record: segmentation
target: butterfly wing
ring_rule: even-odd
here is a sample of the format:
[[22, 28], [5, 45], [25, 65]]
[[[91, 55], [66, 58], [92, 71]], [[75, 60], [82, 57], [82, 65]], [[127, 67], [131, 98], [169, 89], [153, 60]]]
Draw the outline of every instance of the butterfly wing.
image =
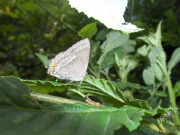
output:
[[[55, 58], [51, 60], [50, 65], [48, 71], [49, 74], [58, 78], [63, 79], [74, 81], [82, 81], [86, 74], [86, 71], [88, 66], [90, 50], [90, 43], [88, 39], [85, 39], [78, 42], [68, 49], [67, 51], [59, 53]], [[51, 68], [55, 63], [56, 67], [55, 68]]]

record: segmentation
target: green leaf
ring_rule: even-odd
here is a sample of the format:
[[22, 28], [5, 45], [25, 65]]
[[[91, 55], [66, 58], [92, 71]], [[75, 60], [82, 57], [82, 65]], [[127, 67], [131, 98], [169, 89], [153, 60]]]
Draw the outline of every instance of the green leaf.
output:
[[138, 48], [137, 52], [141, 55], [143, 56], [147, 56], [150, 49], [150, 46], [143, 45], [142, 47]]
[[105, 41], [106, 39], [106, 35], [112, 30], [106, 29], [100, 29], [102, 30], [98, 30], [96, 35], [95, 38], [96, 41]]
[[[104, 104], [105, 103], [110, 104], [114, 106], [121, 107], [122, 107], [122, 105], [128, 104], [133, 106], [146, 109], [150, 107], [149, 106], [145, 101], [141, 100], [127, 100], [128, 97], [125, 97], [124, 95], [113, 82], [110, 82], [106, 80], [100, 79], [95, 79], [95, 78], [91, 76], [87, 76], [81, 84], [75, 82], [69, 83], [63, 83], [50, 81], [32, 80], [25, 80], [19, 79], [28, 85], [31, 89], [31, 91], [41, 93], [45, 93], [45, 94], [53, 92], [63, 93], [65, 90], [69, 90], [74, 89], [74, 90], [78, 89], [78, 91], [91, 96], [102, 98]], [[128, 103], [132, 102], [131, 103], [131, 104]], [[142, 105], [143, 103], [143, 107]]]
[[[123, 103], [124, 105], [125, 99], [125, 98], [121, 92], [116, 85], [112, 82], [102, 79], [95, 79], [95, 78], [91, 76], [87, 76], [84, 80], [83, 82], [87, 83], [88, 85], [84, 87], [84, 86], [81, 87], [81, 91], [91, 94], [99, 95], [107, 97], [115, 100], [116, 101], [117, 101], [122, 104]], [[112, 103], [113, 105], [113, 102]]]
[[164, 77], [163, 71], [162, 70], [160, 66], [156, 63], [152, 64], [152, 66], [153, 70], [154, 69], [155, 76], [161, 83], [163, 81]]
[[156, 42], [156, 44], [154, 45], [161, 47], [162, 47], [161, 42], [161, 37], [162, 39], [161, 33], [161, 29], [162, 21], [160, 21], [156, 30], [155, 36]]
[[47, 94], [53, 92], [60, 92], [58, 93], [64, 92], [67, 85], [65, 84], [63, 84], [59, 82], [48, 81], [38, 80], [23, 80], [21, 79], [22, 82], [26, 83], [26, 85], [28, 85], [31, 89], [33, 92], [37, 92]]
[[30, 11], [39, 10], [39, 6], [34, 2], [28, 2], [20, 4], [20, 6], [19, 6], [22, 11], [24, 10], [25, 12], [25, 10]]
[[128, 41], [129, 36], [127, 35], [123, 35], [116, 31], [113, 31], [108, 34], [107, 35], [107, 40], [104, 42], [103, 43], [101, 47], [102, 52], [101, 56], [98, 61], [98, 64], [101, 64], [104, 60], [108, 52], [113, 51], [113, 50], [118, 48], [119, 47], [125, 46], [127, 41]]
[[159, 24], [158, 25], [158, 26], [156, 30], [156, 33], [151, 33], [147, 36], [138, 37], [138, 39], [140, 39], [147, 43], [149, 46], [154, 47], [152, 46], [158, 47], [162, 47], [161, 42], [161, 37], [162, 39], [161, 34], [161, 27], [162, 21], [161, 20]]
[[120, 59], [119, 58], [116, 54], [115, 57], [115, 58], [118, 69], [118, 74], [122, 82], [123, 81], [127, 81], [127, 77], [129, 72], [138, 66], [139, 61], [138, 60], [135, 56], [131, 55], [127, 55]]
[[170, 75], [172, 68], [174, 68], [180, 61], [180, 47], [176, 49], [175, 49], [168, 63], [168, 72]]
[[96, 34], [97, 30], [97, 25], [96, 27], [97, 23], [98, 22], [93, 22], [95, 23], [91, 23], [83, 27], [78, 33], [79, 36], [83, 38], [92, 38], [92, 36]]
[[129, 100], [126, 96], [125, 98], [123, 92], [120, 91], [116, 85], [112, 82], [106, 80], [100, 79], [95, 79], [95, 78], [91, 76], [87, 76], [83, 82], [85, 82], [89, 85], [87, 86], [83, 85], [81, 88], [81, 91], [87, 93], [98, 96], [99, 97], [103, 97], [102, 100], [106, 103], [119, 107], [120, 107], [125, 104], [130, 105], [136, 107], [138, 107], [142, 109], [151, 109], [150, 105], [145, 101], [143, 100], [134, 99], [136, 100]]
[[119, 58], [122, 58], [124, 54], [123, 48], [121, 47], [119, 47], [112, 50], [113, 51], [108, 52], [104, 58], [104, 59], [101, 64], [101, 68], [105, 68], [109, 67], [115, 63], [115, 57], [114, 59], [115, 55], [115, 52], [117, 54]]
[[132, 89], [135, 90], [133, 89], [137, 90], [135, 89], [139, 90], [143, 87], [142, 86], [138, 84], [130, 82], [123, 82], [117, 81], [119, 82], [115, 82], [115, 83], [119, 88], [124, 90], [128, 89]]
[[112, 32], [108, 33], [106, 37], [107, 37], [107, 39], [103, 44], [101, 47], [101, 48], [103, 51], [104, 52], [108, 52], [114, 49], [115, 48], [116, 48], [123, 45], [124, 44], [128, 41], [129, 37], [128, 35], [124, 35], [119, 32], [115, 31], [110, 31]]
[[44, 65], [44, 66], [48, 66], [49, 65], [49, 61], [47, 56], [37, 53], [36, 54], [36, 55], [41, 61]]
[[176, 96], [180, 96], [180, 81], [176, 82], [176, 83], [173, 90], [174, 90], [174, 91], [176, 95]]
[[138, 99], [133, 100], [127, 99], [126, 102], [126, 104], [137, 107], [150, 110], [151, 108], [151, 107], [146, 101]]
[[139, 62], [137, 58], [135, 56], [131, 55], [127, 55], [125, 58], [126, 66], [126, 70], [128, 73], [132, 70], [137, 67]]
[[[84, 103], [76, 103], [60, 104], [51, 102], [44, 104], [39, 105], [39, 103], [33, 101], [33, 99], [27, 98], [30, 94], [27, 86], [20, 82], [20, 80], [12, 77], [0, 77], [0, 118], [1, 116], [0, 125], [0, 133], [4, 135], [33, 135], [70, 135], [83, 135], [87, 134], [98, 135], [112, 135], [114, 131], [124, 126], [130, 131], [137, 129], [144, 116], [142, 109], [130, 106], [125, 106], [120, 108], [108, 107], [97, 107], [88, 105]], [[51, 96], [47, 96], [47, 97], [51, 98]]]
[[166, 57], [165, 52], [164, 52], [162, 47], [153, 47], [150, 51], [148, 55], [148, 57], [151, 63], [149, 64], [154, 65], [152, 64], [157, 63], [157, 60], [162, 63], [166, 60]]
[[[80, 84], [75, 82], [71, 83], [63, 83], [50, 81], [32, 80], [25, 80], [19, 79], [22, 81], [26, 83], [31, 89], [31, 91], [41, 93], [45, 93], [56, 92], [60, 93], [66, 91], [64, 90], [77, 89], [81, 92], [85, 94], [97, 97], [101, 97], [102, 98], [104, 103], [106, 103], [110, 104], [114, 106], [122, 107], [122, 105], [128, 104], [133, 106], [146, 109], [150, 107], [149, 106], [145, 101], [141, 100], [131, 100], [126, 101], [127, 97], [124, 96], [123, 92], [121, 92], [115, 84], [106, 80], [100, 79], [95, 79], [95, 78], [91, 76], [87, 76], [84, 81]], [[131, 101], [131, 105], [130, 103]]]
[[148, 67], [147, 69], [143, 70], [143, 79], [146, 84], [147, 85], [151, 85], [155, 83], [155, 78], [154, 71], [152, 67]]
[[[22, 98], [22, 96], [26, 97], [30, 97], [29, 91], [30, 89], [25, 85], [21, 83], [18, 79], [11, 77], [0, 77], [0, 105], [11, 106], [17, 107], [19, 106], [24, 107], [28, 107], [30, 105], [26, 99], [24, 98]], [[0, 124], [1, 126], [2, 124], [2, 123]]]

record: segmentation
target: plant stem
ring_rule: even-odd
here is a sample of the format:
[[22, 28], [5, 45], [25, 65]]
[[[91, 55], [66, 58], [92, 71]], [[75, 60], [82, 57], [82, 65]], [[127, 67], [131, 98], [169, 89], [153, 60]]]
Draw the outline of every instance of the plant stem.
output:
[[53, 96], [44, 94], [36, 93], [32, 92], [34, 93], [30, 93], [31, 96], [36, 99], [41, 101], [53, 103], [58, 103], [56, 104], [62, 103], [66, 103], [73, 104], [79, 101], [76, 101], [64, 98], [60, 97]]
[[[173, 108], [177, 108], [176, 102], [175, 99], [175, 94], [173, 90], [171, 81], [168, 75], [166, 77], [168, 85], [167, 83], [167, 85], [170, 98], [170, 101]], [[178, 113], [175, 113], [174, 118], [175, 116], [175, 121], [178, 126], [180, 126], [180, 119]]]
[[[172, 83], [170, 79], [170, 77], [167, 71], [167, 69], [165, 65], [166, 65], [164, 60], [163, 64], [162, 64], [158, 61], [157, 61], [162, 70], [163, 71], [167, 81], [167, 85], [169, 94], [170, 102], [173, 108], [177, 108], [176, 101], [174, 100], [176, 100], [174, 91], [173, 90]], [[174, 114], [175, 122], [178, 126], [180, 126], [180, 119], [178, 113], [176, 113]]]

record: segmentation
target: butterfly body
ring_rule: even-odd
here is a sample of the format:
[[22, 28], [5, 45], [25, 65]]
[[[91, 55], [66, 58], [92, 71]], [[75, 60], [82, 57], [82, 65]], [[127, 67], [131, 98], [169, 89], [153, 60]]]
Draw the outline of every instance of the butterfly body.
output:
[[87, 73], [86, 72], [88, 66], [90, 49], [90, 43], [88, 39], [85, 39], [78, 42], [71, 47], [65, 51], [58, 54], [51, 60], [49, 65], [48, 68], [48, 74], [49, 74], [58, 78], [72, 81], [82, 81], [84, 77], [85, 77]]

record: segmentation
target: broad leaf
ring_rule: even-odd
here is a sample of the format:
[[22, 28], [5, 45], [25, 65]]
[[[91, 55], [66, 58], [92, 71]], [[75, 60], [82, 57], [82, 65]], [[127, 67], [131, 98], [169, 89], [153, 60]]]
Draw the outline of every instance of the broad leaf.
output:
[[123, 57], [124, 53], [123, 48], [121, 47], [119, 47], [112, 50], [113, 51], [108, 52], [104, 58], [104, 59], [101, 64], [101, 68], [107, 68], [114, 64], [115, 62], [115, 57], [114, 59], [116, 53], [118, 57], [121, 58]]
[[105, 80], [101, 79], [95, 79], [95, 78], [91, 76], [87, 76], [84, 81], [85, 82], [89, 85], [85, 86], [84, 84], [81, 88], [81, 91], [87, 93], [101, 97], [103, 98], [101, 98], [104, 102], [105, 103], [110, 104], [114, 106], [120, 107], [124, 105], [130, 105], [136, 107], [138, 107], [142, 109], [151, 109], [150, 105], [147, 102], [143, 100], [139, 100], [137, 99], [131, 100], [124, 96], [123, 92], [119, 89], [118, 88], [115, 84], [115, 83]]
[[97, 30], [96, 24], [97, 26], [97, 22], [95, 22], [90, 24], [89, 24], [82, 28], [78, 33], [79, 36], [83, 38], [92, 38], [92, 36], [96, 34]]
[[131, 55], [127, 55], [125, 58], [126, 64], [126, 70], [128, 73], [132, 70], [137, 67], [139, 62], [137, 58], [135, 56]]
[[143, 30], [143, 29], [138, 28], [134, 25], [130, 23], [125, 23], [124, 17], [123, 17], [127, 4], [128, 1], [126, 0], [121, 1], [117, 0], [109, 1], [111, 0], [96, 0], [98, 1], [90, 0], [69, 0], [69, 2], [71, 6], [76, 8], [79, 12], [84, 12], [88, 17], [92, 17], [98, 20], [102, 23], [108, 28], [111, 28], [115, 30], [121, 30], [127, 33], [135, 32]]
[[100, 95], [114, 99], [120, 103], [124, 103], [125, 102], [125, 98], [121, 92], [116, 85], [112, 82], [106, 80], [100, 79], [95, 79], [95, 78], [91, 76], [87, 76], [84, 81], [84, 82], [88, 84], [86, 87], [82, 87], [82, 91], [84, 92]]
[[156, 33], [151, 33], [147, 36], [138, 37], [138, 39], [140, 39], [147, 43], [150, 47], [154, 47], [152, 46], [157, 47], [161, 47], [162, 49], [161, 41], [161, 37], [162, 39], [161, 34], [161, 28], [162, 20], [158, 25], [157, 30], [156, 28]]
[[59, 82], [48, 81], [38, 80], [22, 80], [21, 78], [21, 81], [25, 83], [30, 87], [33, 92], [37, 92], [47, 94], [47, 93], [56, 92], [60, 92], [58, 93], [64, 92], [67, 85]]
[[[120, 48], [118, 47], [122, 47], [124, 51], [124, 53], [126, 53], [125, 51], [128, 50], [129, 51], [126, 46], [128, 43], [127, 44], [129, 36], [127, 35], [123, 35], [118, 32], [114, 31], [113, 31], [108, 34], [107, 35], [107, 40], [102, 44], [101, 48], [102, 52], [101, 56], [98, 61], [98, 64], [102, 64], [102, 63], [105, 59], [107, 57], [106, 55], [115, 49]], [[126, 50], [125, 49], [123, 48], [126, 48]]]
[[149, 53], [148, 57], [151, 63], [152, 66], [154, 63], [157, 63], [157, 60], [162, 63], [166, 60], [166, 56], [165, 52], [164, 52], [162, 47], [153, 47]]
[[50, 103], [42, 104], [40, 105], [36, 102], [29, 98], [30, 96], [29, 90], [27, 86], [20, 82], [20, 80], [12, 77], [0, 77], [0, 89], [1, 95], [0, 106], [0, 133], [4, 135], [33, 135], [51, 135], [49, 134], [58, 135], [82, 135], [86, 134], [108, 135], [112, 135], [114, 131], [123, 126], [124, 126], [130, 131], [134, 130], [139, 126], [141, 121], [144, 114], [142, 109], [130, 106], [125, 106], [121, 108], [107, 107], [96, 107], [84, 104], [85, 103], [75, 103], [77, 102], [66, 104], [61, 104], [55, 103], [52, 99]]
[[137, 52], [141, 55], [143, 56], [147, 56], [148, 55], [148, 51], [149, 51], [151, 47], [149, 46], [143, 45], [142, 47], [138, 48]]
[[68, 90], [72, 90], [78, 91], [91, 96], [98, 97], [101, 99], [102, 99], [103, 103], [108, 104], [112, 106], [121, 107], [126, 104], [141, 108], [147, 109], [151, 109], [150, 108], [146, 101], [142, 100], [131, 100], [127, 99], [124, 95], [116, 85], [115, 83], [106, 80], [100, 79], [95, 79], [95, 78], [91, 76], [87, 76], [81, 84], [77, 82], [78, 83], [72, 82], [74, 83], [63, 83], [50, 81], [32, 80], [25, 80], [19, 79], [22, 81], [26, 83], [31, 89], [31, 91], [41, 93], [47, 93], [56, 92], [61, 93]]
[[37, 53], [36, 54], [36, 55], [41, 61], [44, 65], [44, 66], [48, 66], [49, 65], [49, 61], [47, 56]]
[[155, 78], [154, 71], [152, 67], [149, 67], [143, 71], [143, 79], [146, 84], [147, 85], [151, 85], [155, 83]]

